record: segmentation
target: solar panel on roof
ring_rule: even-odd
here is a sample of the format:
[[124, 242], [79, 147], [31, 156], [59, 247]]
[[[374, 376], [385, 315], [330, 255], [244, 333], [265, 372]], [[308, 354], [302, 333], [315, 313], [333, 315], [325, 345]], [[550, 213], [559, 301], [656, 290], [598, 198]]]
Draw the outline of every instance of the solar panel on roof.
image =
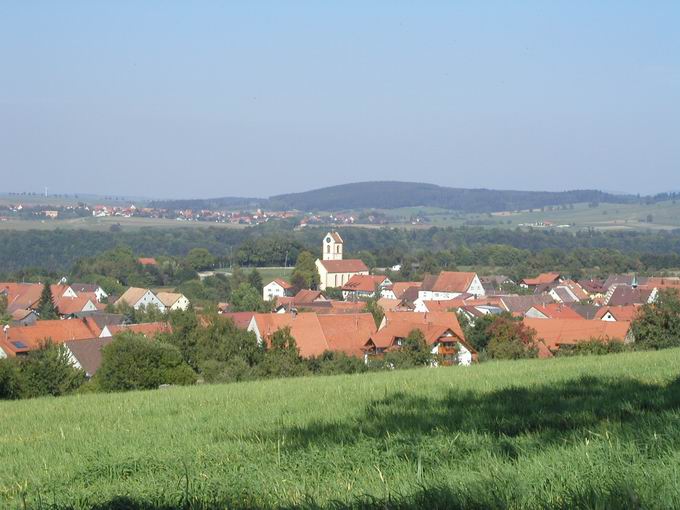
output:
[[12, 341], [11, 343], [17, 348], [21, 349], [28, 348], [28, 347], [24, 342], [20, 341]]

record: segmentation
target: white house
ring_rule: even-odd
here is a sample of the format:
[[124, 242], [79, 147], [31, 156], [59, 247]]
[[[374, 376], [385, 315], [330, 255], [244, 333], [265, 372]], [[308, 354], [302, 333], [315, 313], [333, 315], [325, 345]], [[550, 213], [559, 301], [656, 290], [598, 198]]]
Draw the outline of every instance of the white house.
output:
[[283, 279], [277, 278], [263, 287], [263, 300], [268, 301], [276, 300], [276, 298], [280, 297], [291, 296], [294, 288], [293, 285]]
[[326, 288], [343, 287], [354, 275], [369, 275], [368, 267], [359, 259], [343, 259], [343, 240], [337, 232], [329, 232], [325, 237], [322, 244], [322, 259], [316, 259], [316, 265], [320, 278], [319, 290], [325, 290]]
[[443, 271], [438, 275], [430, 275], [425, 278], [418, 292], [418, 299], [422, 301], [436, 300], [437, 301], [454, 299], [464, 294], [468, 294], [477, 297], [484, 296], [486, 292], [477, 274], [473, 272], [461, 272]]
[[157, 295], [158, 300], [160, 300], [165, 307], [166, 311], [187, 310], [190, 305], [190, 301], [183, 294], [179, 293], [163, 292], [159, 292]]
[[151, 290], [142, 288], [129, 287], [116, 302], [115, 305], [119, 305], [125, 303], [137, 310], [144, 307], [154, 306], [163, 312], [167, 309], [165, 306]]

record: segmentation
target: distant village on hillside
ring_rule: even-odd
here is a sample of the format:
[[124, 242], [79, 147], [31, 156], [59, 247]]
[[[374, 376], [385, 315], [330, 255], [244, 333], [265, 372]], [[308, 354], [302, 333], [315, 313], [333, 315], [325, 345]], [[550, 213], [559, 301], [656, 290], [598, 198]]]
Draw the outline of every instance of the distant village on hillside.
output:
[[[605, 279], [572, 280], [554, 271], [516, 282], [503, 275], [480, 276], [474, 272], [443, 271], [418, 281], [392, 281], [383, 273], [372, 273], [362, 260], [344, 258], [344, 241], [337, 231], [329, 231], [321, 242], [319, 256], [315, 263], [317, 283], [313, 288], [301, 288], [279, 277], [262, 285], [262, 299], [269, 311], [234, 311], [228, 302], [215, 303], [218, 314], [233, 321], [236, 326], [253, 333], [260, 345], [270, 345], [275, 332], [288, 328], [302, 357], [315, 357], [333, 351], [360, 358], [366, 363], [400, 349], [408, 335], [415, 330], [421, 333], [438, 365], [468, 365], [478, 360], [478, 350], [467, 339], [461, 322], [470, 325], [484, 317], [505, 315], [515, 318], [536, 334], [531, 346], [541, 358], [551, 357], [582, 342], [593, 342], [630, 344], [636, 341], [631, 326], [641, 307], [655, 302], [661, 291], [680, 289], [680, 278], [656, 277], [638, 277], [634, 274], [613, 274]], [[101, 363], [101, 349], [113, 341], [117, 333], [131, 331], [151, 338], [172, 328], [166, 317], [169, 312], [189, 310], [193, 304], [181, 293], [130, 287], [117, 296], [108, 295], [101, 286], [89, 283], [70, 282], [65, 279], [46, 288], [42, 283], [0, 282], [0, 295], [5, 301], [9, 319], [0, 337], [0, 357], [21, 357], [39, 348], [47, 341], [65, 345], [75, 365], [93, 376]], [[152, 310], [161, 313], [154, 322], [133, 324], [124, 310]], [[57, 317], [47, 321], [41, 315], [42, 298], [49, 290]], [[155, 266], [155, 258], [140, 258], [136, 262], [142, 266]], [[391, 268], [398, 274], [400, 267]]]

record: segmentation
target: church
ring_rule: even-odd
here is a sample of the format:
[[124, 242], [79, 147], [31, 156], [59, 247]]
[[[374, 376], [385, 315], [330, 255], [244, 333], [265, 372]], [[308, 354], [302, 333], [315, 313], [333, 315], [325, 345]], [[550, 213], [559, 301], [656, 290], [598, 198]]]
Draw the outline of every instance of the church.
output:
[[369, 268], [359, 259], [343, 259], [343, 240], [337, 232], [333, 231], [327, 234], [322, 243], [322, 258], [316, 260], [316, 265], [320, 278], [319, 290], [324, 290], [328, 288], [339, 287], [343, 285], [352, 277], [356, 275], [369, 275]]

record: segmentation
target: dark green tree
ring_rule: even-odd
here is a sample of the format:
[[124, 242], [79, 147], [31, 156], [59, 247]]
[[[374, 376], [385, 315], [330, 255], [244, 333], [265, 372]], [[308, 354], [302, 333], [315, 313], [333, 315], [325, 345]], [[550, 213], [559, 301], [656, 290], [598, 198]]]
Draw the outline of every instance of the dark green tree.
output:
[[259, 367], [260, 372], [263, 376], [270, 377], [283, 377], [298, 376], [307, 374], [308, 370], [301, 357], [295, 340], [291, 333], [290, 328], [286, 327], [278, 330], [272, 335], [270, 348], [266, 352], [263, 361]]
[[18, 360], [6, 358], [7, 359], [0, 359], [0, 400], [9, 400], [21, 398], [24, 392], [23, 383], [23, 377], [20, 369]]
[[632, 325], [632, 330], [636, 346], [646, 349], [659, 349], [680, 346], [680, 297], [675, 289], [669, 289], [660, 291], [655, 302], [651, 304], [647, 304], [642, 307]]
[[115, 337], [113, 341], [102, 349], [102, 364], [95, 376], [95, 381], [98, 387], [105, 391], [120, 391], [157, 388], [162, 384], [185, 385], [195, 383], [197, 378], [195, 373], [188, 364], [183, 361], [182, 356], [178, 348], [172, 345], [148, 340], [142, 335], [131, 333], [124, 333]]
[[299, 290], [304, 288], [315, 289], [318, 287], [320, 280], [315, 261], [315, 257], [309, 251], [303, 251], [298, 256], [291, 278], [291, 283]]
[[258, 293], [262, 294], [263, 286], [263, 282], [262, 277], [259, 271], [255, 268], [253, 268], [248, 275], [248, 282], [251, 287], [258, 291]]
[[232, 294], [230, 303], [233, 311], [237, 312], [240, 311], [264, 312], [269, 310], [269, 305], [262, 298], [261, 294], [248, 283], [242, 283]]
[[50, 282], [46, 281], [44, 285], [38, 305], [38, 312], [41, 320], [53, 320], [59, 318], [59, 314], [54, 302]]
[[30, 352], [20, 363], [20, 369], [23, 381], [23, 396], [27, 398], [50, 395], [59, 396], [74, 392], [85, 382], [86, 378], [83, 371], [74, 367], [65, 346], [52, 344], [49, 339], [38, 349]]
[[196, 271], [201, 271], [213, 268], [216, 262], [216, 258], [212, 255], [208, 249], [204, 248], [192, 248], [187, 255], [186, 261], [189, 266]]

